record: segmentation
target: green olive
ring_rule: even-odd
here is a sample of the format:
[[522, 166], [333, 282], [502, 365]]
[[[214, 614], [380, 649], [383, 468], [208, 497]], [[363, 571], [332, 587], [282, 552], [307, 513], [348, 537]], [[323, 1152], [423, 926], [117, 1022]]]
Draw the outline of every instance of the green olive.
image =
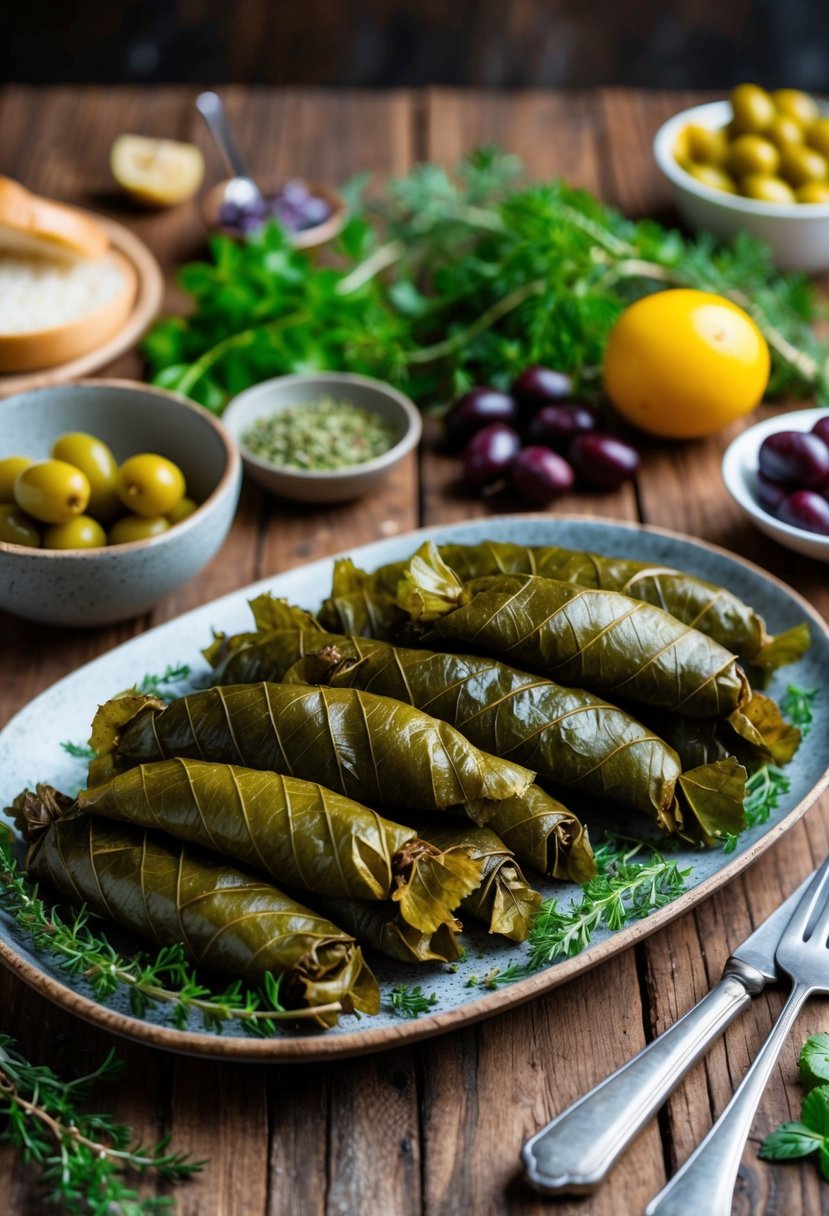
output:
[[741, 180], [741, 192], [744, 196], [769, 203], [795, 203], [795, 196], [790, 186], [780, 178], [773, 176], [757, 174], [750, 174]]
[[113, 545], [122, 544], [146, 539], [160, 535], [169, 530], [171, 525], [167, 519], [162, 516], [151, 517], [132, 514], [123, 516], [110, 529], [108, 536], [109, 543]]
[[31, 547], [40, 547], [41, 541], [39, 532], [33, 523], [15, 503], [0, 503], [0, 542]]
[[62, 523], [84, 512], [89, 501], [90, 489], [88, 480], [82, 471], [61, 460], [47, 460], [30, 466], [22, 471], [15, 480], [14, 496], [17, 503], [25, 512], [37, 520], [49, 524]]
[[712, 165], [704, 165], [692, 164], [688, 171], [700, 183], [713, 189], [736, 194], [736, 185], [732, 178], [723, 170]]
[[803, 128], [819, 117], [819, 109], [814, 99], [804, 91], [788, 88], [783, 88], [771, 92], [771, 99], [778, 113], [794, 120]]
[[122, 507], [116, 489], [118, 466], [114, 456], [108, 446], [95, 436], [82, 432], [71, 432], [60, 436], [53, 444], [50, 453], [52, 457], [66, 462], [81, 470], [86, 476], [90, 484], [90, 497], [88, 508], [90, 514], [106, 522], [115, 518]]
[[806, 143], [824, 156], [829, 158], [829, 117], [823, 117], [818, 119], [807, 128], [805, 136]]
[[749, 174], [776, 175], [780, 162], [780, 154], [773, 144], [761, 136], [754, 134], [745, 134], [740, 136], [730, 145], [726, 160], [726, 167], [731, 174], [738, 178]]
[[723, 167], [728, 149], [728, 139], [724, 129], [714, 129], [692, 124], [686, 128], [688, 155], [691, 162], [709, 164], [719, 167]]
[[757, 85], [747, 83], [736, 86], [731, 95], [734, 129], [740, 133], [759, 133], [766, 129], [775, 117], [775, 106], [769, 93]]
[[775, 118], [764, 134], [765, 138], [769, 140], [781, 152], [790, 146], [803, 144], [804, 132], [800, 124], [790, 117], [784, 114]]
[[179, 502], [171, 511], [167, 512], [166, 517], [172, 526], [177, 524], [189, 516], [197, 509], [198, 505], [192, 498], [183, 497]]
[[43, 533], [43, 546], [49, 549], [91, 549], [105, 546], [107, 542], [106, 533], [98, 521], [88, 515], [80, 515], [66, 522], [48, 527]]
[[805, 204], [817, 204], [829, 202], [829, 183], [819, 182], [810, 182], [796, 189], [795, 195], [797, 202]]
[[157, 454], [145, 453], [128, 458], [120, 467], [118, 475], [118, 493], [123, 504], [136, 514], [149, 517], [162, 516], [171, 511], [185, 494], [185, 479], [180, 469], [172, 462]]
[[14, 500], [14, 484], [19, 474], [34, 462], [29, 458], [21, 456], [10, 456], [0, 460], [0, 502], [9, 503]]
[[829, 163], [825, 157], [815, 150], [805, 146], [790, 147], [781, 154], [780, 163], [780, 173], [793, 187], [799, 187], [812, 182], [826, 180], [829, 175]]

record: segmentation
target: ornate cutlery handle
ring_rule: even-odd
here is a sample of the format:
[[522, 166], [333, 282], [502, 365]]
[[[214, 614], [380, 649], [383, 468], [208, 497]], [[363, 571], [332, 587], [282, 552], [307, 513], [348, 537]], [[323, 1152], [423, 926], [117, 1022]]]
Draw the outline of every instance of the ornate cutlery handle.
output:
[[521, 1156], [531, 1185], [544, 1192], [586, 1192], [594, 1189], [695, 1062], [766, 982], [763, 976], [752, 967], [730, 959], [719, 983], [693, 1008], [620, 1069], [572, 1105], [526, 1143]]
[[802, 1005], [814, 988], [796, 982], [789, 998], [772, 1030], [727, 1107], [700, 1145], [680, 1170], [646, 1208], [645, 1216], [697, 1216], [700, 1212], [710, 1216], [731, 1216], [733, 1193], [743, 1151], [759, 1101], [778, 1056]]

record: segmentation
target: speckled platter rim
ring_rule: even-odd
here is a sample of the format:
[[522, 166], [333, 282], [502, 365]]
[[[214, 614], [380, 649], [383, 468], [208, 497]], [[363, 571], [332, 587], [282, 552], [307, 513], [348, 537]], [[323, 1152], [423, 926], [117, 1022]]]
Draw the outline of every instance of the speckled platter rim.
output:
[[120, 223], [83, 209], [82, 214], [87, 215], [105, 230], [114, 249], [128, 260], [137, 275], [137, 288], [133, 305], [125, 322], [116, 333], [94, 349], [73, 359], [49, 368], [20, 373], [0, 374], [0, 399], [35, 389], [53, 386], [70, 382], [106, 366], [130, 349], [141, 337], [160, 309], [164, 292], [164, 277], [156, 258], [140, 238]]
[[[28, 962], [0, 935], [0, 961], [27, 984], [68, 1011], [108, 1031], [148, 1045], [208, 1058], [259, 1061], [299, 1062], [360, 1055], [431, 1037], [513, 1008], [589, 970], [674, 921], [741, 873], [796, 823], [829, 786], [829, 768], [783, 816], [713, 874], [643, 921], [635, 922], [573, 958], [558, 963], [526, 979], [476, 998], [449, 1010], [374, 1028], [363, 1018], [360, 1030], [286, 1038], [224, 1038], [205, 1032], [184, 1031], [149, 1023], [98, 1004]], [[511, 531], [524, 520], [551, 526], [549, 543], [556, 543], [555, 526], [587, 524], [611, 529], [620, 536], [619, 550], [642, 533], [722, 558], [762, 581], [806, 618], [814, 629], [813, 648], [829, 657], [829, 627], [813, 607], [785, 583], [754, 564], [719, 547], [670, 530], [592, 517], [527, 515], [487, 519], [466, 524], [431, 527], [347, 551], [358, 563], [368, 555], [370, 569], [404, 541], [413, 548], [426, 539], [457, 538], [461, 532], [464, 540], [496, 539], [507, 523]], [[302, 571], [287, 571], [235, 592], [120, 646], [109, 655], [121, 652], [143, 638], [159, 638], [158, 655], [164, 661], [165, 653], [161, 634], [208, 607], [220, 618], [222, 607], [270, 588], [280, 592], [279, 582]], [[35, 711], [42, 698], [52, 697], [73, 680], [71, 674], [38, 696], [21, 714]], [[308, 566], [309, 573], [333, 564], [333, 557]], [[106, 663], [107, 654], [85, 667]], [[0, 740], [15, 722], [14, 718], [0, 735]], [[424, 968], [422, 981], [428, 986], [428, 973]]]

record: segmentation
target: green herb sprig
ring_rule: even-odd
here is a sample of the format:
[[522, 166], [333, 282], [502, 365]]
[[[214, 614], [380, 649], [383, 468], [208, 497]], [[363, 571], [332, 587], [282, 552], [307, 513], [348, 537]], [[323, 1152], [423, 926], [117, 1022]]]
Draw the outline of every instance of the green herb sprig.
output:
[[85, 905], [62, 916], [56, 908], [48, 908], [13, 858], [11, 844], [0, 838], [0, 905], [25, 932], [35, 947], [54, 956], [63, 971], [86, 980], [98, 1000], [105, 1001], [120, 989], [127, 991], [131, 1010], [138, 1017], [144, 1017], [153, 1008], [166, 1007], [173, 1026], [185, 1029], [191, 1012], [198, 1014], [205, 1029], [219, 1034], [229, 1021], [241, 1025], [246, 1032], [260, 1037], [274, 1035], [281, 1021], [292, 1021], [342, 1009], [338, 1003], [312, 1009], [286, 1010], [280, 1001], [280, 981], [267, 974], [262, 991], [246, 991], [238, 981], [219, 993], [201, 983], [186, 960], [181, 944], [162, 948], [154, 957], [141, 953], [128, 957], [119, 953], [104, 934], [93, 931], [93, 915]]
[[180, 1181], [201, 1170], [207, 1162], [191, 1160], [188, 1154], [169, 1151], [169, 1136], [148, 1147], [133, 1142], [133, 1130], [105, 1115], [84, 1110], [96, 1082], [117, 1080], [123, 1067], [113, 1051], [94, 1072], [71, 1081], [62, 1080], [50, 1068], [29, 1063], [8, 1036], [0, 1035], [0, 1138], [22, 1151], [24, 1161], [37, 1163], [49, 1193], [47, 1198], [72, 1216], [77, 1214], [134, 1216], [171, 1207], [174, 1201], [170, 1196], [140, 1198], [129, 1177], [153, 1173], [167, 1181]]
[[177, 694], [172, 690], [174, 686], [182, 683], [188, 679], [191, 673], [191, 667], [186, 664], [167, 665], [162, 674], [146, 674], [135, 686], [135, 691], [143, 695], [153, 695], [160, 699], [169, 701], [175, 699]]
[[218, 413], [237, 392], [273, 375], [324, 370], [358, 371], [390, 380], [426, 405], [444, 401], [477, 380], [503, 387], [527, 364], [545, 363], [574, 374], [583, 393], [595, 389], [608, 332], [623, 309], [638, 296], [669, 287], [699, 288], [727, 296], [752, 313], [769, 343], [773, 359], [771, 390], [828, 399], [827, 351], [810, 326], [820, 312], [816, 290], [805, 276], [777, 273], [766, 245], [743, 234], [725, 248], [705, 234], [691, 241], [651, 220], [632, 223], [588, 193], [559, 182], [517, 185], [520, 162], [491, 148], [475, 152], [459, 164], [453, 177], [436, 165], [418, 165], [406, 178], [389, 181], [384, 198], [351, 216], [336, 247], [336, 266], [314, 264], [273, 224], [240, 243], [217, 236], [211, 243], [212, 261], [185, 265], [178, 278], [194, 304], [187, 317], [167, 317], [156, 324], [143, 344], [155, 383], [190, 396]]
[[820, 692], [820, 688], [806, 688], [793, 684], [789, 684], [787, 690], [780, 703], [781, 712], [792, 724], [800, 729], [802, 739], [806, 738], [812, 729], [814, 716], [814, 706]]
[[821, 1175], [829, 1183], [829, 1084], [824, 1083], [829, 1081], [829, 1035], [819, 1034], [806, 1039], [799, 1056], [799, 1063], [801, 1083], [806, 1091], [799, 1120], [783, 1123], [764, 1139], [758, 1151], [760, 1158], [771, 1161], [793, 1160], [818, 1154]]
[[389, 1002], [391, 1010], [399, 1016], [409, 1018], [417, 1018], [422, 1014], [430, 1011], [438, 1002], [437, 994], [433, 993], [428, 997], [424, 994], [420, 985], [412, 987], [400, 984], [393, 987], [390, 994]]

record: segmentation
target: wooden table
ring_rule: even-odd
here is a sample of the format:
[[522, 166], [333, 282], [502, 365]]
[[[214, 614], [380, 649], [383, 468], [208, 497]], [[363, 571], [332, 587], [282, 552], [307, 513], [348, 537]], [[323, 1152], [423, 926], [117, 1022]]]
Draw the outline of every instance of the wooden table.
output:
[[[544, 1201], [525, 1189], [518, 1176], [518, 1149], [529, 1134], [677, 1018], [716, 981], [727, 954], [829, 850], [825, 799], [743, 877], [669, 928], [570, 985], [515, 1011], [417, 1046], [335, 1065], [279, 1067], [218, 1066], [115, 1043], [128, 1065], [125, 1080], [104, 1100], [147, 1141], [170, 1131], [176, 1147], [212, 1159], [203, 1174], [178, 1190], [180, 1213], [196, 1216], [472, 1216], [636, 1214], [692, 1149], [725, 1105], [782, 1004], [779, 990], [759, 997], [692, 1074], [614, 1172], [612, 1183], [589, 1200]], [[340, 181], [357, 172], [402, 173], [416, 160], [454, 161], [463, 151], [491, 140], [523, 156], [532, 176], [564, 175], [636, 215], [668, 213], [668, 194], [650, 159], [649, 142], [660, 121], [694, 99], [679, 94], [623, 92], [490, 94], [437, 91], [376, 94], [227, 89], [230, 111], [256, 171]], [[0, 618], [0, 724], [56, 678], [140, 631], [254, 580], [341, 549], [419, 526], [480, 516], [490, 508], [452, 493], [455, 466], [426, 443], [377, 497], [330, 511], [280, 507], [247, 485], [229, 542], [201, 576], [140, 621], [88, 632], [59, 631]], [[167, 271], [200, 252], [204, 238], [194, 203], [158, 215], [135, 212], [114, 196], [106, 162], [113, 136], [124, 130], [206, 141], [188, 89], [13, 89], [0, 92], [0, 168], [38, 190], [97, 208], [127, 223], [154, 249]], [[661, 525], [710, 540], [758, 561], [785, 578], [829, 615], [827, 569], [778, 548], [745, 523], [722, 489], [718, 460], [733, 430], [706, 442], [646, 446], [638, 485], [608, 496], [573, 496], [554, 509]], [[829, 1213], [829, 1194], [813, 1165], [765, 1167], [755, 1156], [756, 1145], [775, 1123], [798, 1116], [795, 1053], [806, 1034], [827, 1028], [826, 1007], [814, 1001], [803, 1015], [762, 1102], [738, 1184], [736, 1210], [742, 1213]], [[110, 1039], [64, 1014], [6, 975], [0, 975], [0, 1023], [30, 1057], [66, 1071], [94, 1065], [112, 1044]], [[43, 1210], [33, 1176], [5, 1147], [0, 1149], [0, 1202], [8, 1216], [30, 1216]], [[139, 357], [129, 355], [107, 371], [140, 377]], [[215, 155], [208, 151], [209, 173], [220, 175]]]

